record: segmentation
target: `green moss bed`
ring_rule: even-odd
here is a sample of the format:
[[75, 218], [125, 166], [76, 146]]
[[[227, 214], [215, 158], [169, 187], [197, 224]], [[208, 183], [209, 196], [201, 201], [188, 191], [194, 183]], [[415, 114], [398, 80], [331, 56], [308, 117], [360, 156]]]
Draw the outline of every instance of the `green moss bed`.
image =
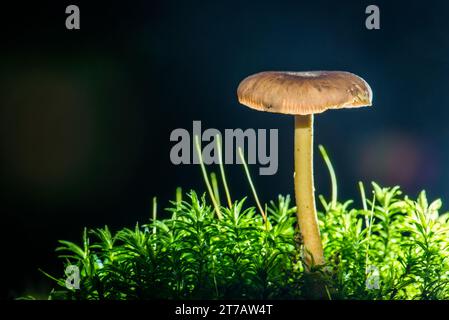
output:
[[[328, 201], [320, 195], [318, 204], [320, 229], [327, 263], [306, 273], [301, 255], [302, 242], [296, 223], [296, 209], [289, 196], [280, 196], [265, 207], [266, 221], [261, 215], [262, 206], [252, 207], [249, 199], [234, 201], [228, 206], [212, 204], [210, 198], [192, 191], [182, 198], [180, 189], [168, 209], [169, 219], [157, 219], [155, 215], [145, 224], [112, 232], [106, 227], [84, 231], [79, 244], [61, 240], [57, 250], [64, 266], [76, 265], [80, 272], [79, 289], [67, 287], [65, 272], [55, 276], [43, 273], [55, 281], [54, 289], [49, 294], [49, 299], [87, 300], [108, 299], [116, 300], [131, 299], [348, 299], [377, 300], [410, 299], [449, 299], [449, 248], [449, 215], [440, 213], [441, 200], [429, 202], [424, 191], [415, 199], [403, 195], [399, 187], [383, 188], [372, 182], [369, 194], [360, 182], [360, 209], [351, 201], [343, 202], [337, 201], [335, 175], [325, 152], [321, 147], [322, 154], [330, 170], [333, 188], [332, 199]], [[324, 291], [316, 297], [317, 283]], [[213, 175], [212, 184], [216, 190], [217, 183]], [[217, 208], [220, 212], [221, 220], [217, 214]]]

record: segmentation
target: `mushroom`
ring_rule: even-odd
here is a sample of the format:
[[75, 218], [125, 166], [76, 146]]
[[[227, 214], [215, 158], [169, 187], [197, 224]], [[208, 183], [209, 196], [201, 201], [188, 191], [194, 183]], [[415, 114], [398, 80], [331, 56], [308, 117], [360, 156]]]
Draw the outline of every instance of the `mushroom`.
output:
[[252, 75], [244, 79], [240, 84], [237, 91], [239, 102], [255, 110], [294, 115], [295, 119], [295, 132], [294, 139], [295, 149], [294, 156], [295, 168], [294, 181], [298, 223], [303, 243], [303, 255], [307, 271], [313, 266], [324, 265], [323, 249], [318, 224], [315, 204], [313, 166], [313, 126], [314, 114], [323, 112], [330, 109], [354, 108], [372, 105], [372, 92], [370, 86], [361, 78], [348, 72], [332, 71], [313, 71], [311, 72], [263, 72]]

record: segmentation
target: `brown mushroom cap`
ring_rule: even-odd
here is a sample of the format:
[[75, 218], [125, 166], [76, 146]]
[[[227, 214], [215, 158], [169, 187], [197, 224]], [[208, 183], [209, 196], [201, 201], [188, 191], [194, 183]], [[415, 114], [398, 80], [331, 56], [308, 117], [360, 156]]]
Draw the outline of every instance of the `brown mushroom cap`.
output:
[[251, 108], [261, 111], [265, 111], [277, 113], [297, 115], [305, 115], [319, 113], [323, 112], [329, 109], [352, 108], [367, 106], [371, 106], [372, 100], [372, 91], [369, 85], [361, 78], [351, 73], [336, 71], [315, 71], [311, 72], [263, 72], [249, 76], [242, 81], [237, 89], [239, 102]]

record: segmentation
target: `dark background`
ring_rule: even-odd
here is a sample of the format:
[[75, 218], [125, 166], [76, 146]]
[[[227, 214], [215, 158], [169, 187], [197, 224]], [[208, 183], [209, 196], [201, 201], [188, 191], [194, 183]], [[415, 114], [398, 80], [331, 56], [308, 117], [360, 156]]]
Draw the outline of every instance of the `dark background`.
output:
[[[356, 205], [360, 205], [356, 182], [374, 180], [384, 185], [399, 185], [412, 197], [425, 188], [431, 198], [449, 196], [449, 131], [447, 124], [449, 97], [449, 1], [266, 1], [161, 1], [124, 2], [48, 1], [0, 5], [0, 152], [1, 156], [0, 205], [0, 298], [11, 298], [30, 293], [43, 297], [52, 285], [37, 269], [60, 275], [64, 272], [54, 252], [58, 239], [79, 241], [83, 227], [99, 227], [107, 224], [115, 230], [124, 226], [132, 227], [136, 221], [147, 222], [150, 216], [152, 196], [158, 196], [160, 209], [173, 198], [176, 186], [204, 190], [199, 166], [173, 166], [169, 160], [171, 130], [181, 127], [191, 130], [193, 120], [201, 120], [204, 128], [279, 128], [279, 170], [275, 176], [257, 176], [258, 166], [251, 166], [260, 198], [265, 202], [281, 194], [293, 193], [293, 117], [251, 111], [238, 104], [235, 91], [239, 81], [251, 73], [267, 70], [346, 70], [362, 76], [371, 84], [374, 94], [374, 108], [325, 112], [315, 118], [315, 141], [326, 146], [336, 168], [340, 200], [354, 198]], [[250, 193], [241, 166], [233, 165], [227, 168], [232, 197], [236, 198]], [[381, 30], [368, 31], [365, 27], [365, 7], [377, 3], [381, 12]], [[65, 7], [77, 3], [81, 12], [81, 30], [70, 31], [65, 28]], [[315, 160], [317, 193], [329, 195], [329, 176], [318, 155]]]

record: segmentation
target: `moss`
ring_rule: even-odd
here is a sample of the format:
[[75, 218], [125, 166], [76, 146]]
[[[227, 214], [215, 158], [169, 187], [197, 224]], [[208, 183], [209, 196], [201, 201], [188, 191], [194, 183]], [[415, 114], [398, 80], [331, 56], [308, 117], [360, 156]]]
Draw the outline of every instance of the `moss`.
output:
[[[67, 289], [65, 274], [55, 277], [45, 274], [55, 281], [56, 288], [49, 295], [49, 299], [307, 299], [316, 298], [317, 287], [324, 289], [318, 298], [383, 300], [402, 299], [449, 299], [449, 262], [449, 214], [440, 214], [441, 200], [428, 202], [424, 190], [415, 200], [403, 195], [399, 187], [383, 188], [372, 182], [372, 194], [367, 197], [364, 185], [360, 182], [361, 208], [353, 207], [353, 201], [338, 202], [335, 173], [324, 148], [319, 147], [331, 175], [332, 193], [330, 202], [320, 195], [321, 207], [318, 216], [326, 263], [305, 273], [301, 255], [302, 249], [301, 237], [296, 225], [296, 209], [291, 203], [289, 196], [280, 196], [263, 210], [244, 161], [245, 171], [258, 207], [246, 206], [246, 199], [231, 202], [227, 186], [224, 182], [228, 206], [219, 203], [216, 176], [211, 176], [213, 189], [208, 187], [210, 199], [216, 198], [212, 206], [204, 194], [201, 198], [192, 190], [183, 201], [181, 189], [177, 190], [176, 200], [167, 209], [171, 217], [157, 221], [155, 201], [151, 222], [112, 232], [107, 227], [84, 231], [81, 245], [62, 240], [57, 249], [65, 267], [76, 265], [80, 273], [80, 289]], [[205, 180], [209, 178], [204, 166], [201, 167]], [[225, 182], [224, 169], [220, 166], [222, 177]]]
[[305, 277], [299, 249], [302, 241], [295, 230], [295, 208], [291, 205], [289, 197], [280, 196], [268, 206], [267, 224], [253, 206], [245, 209], [245, 200], [235, 202], [231, 208], [221, 207], [223, 218], [218, 219], [204, 197], [199, 198], [194, 191], [190, 192], [187, 201], [173, 201], [170, 207], [171, 217], [131, 229], [126, 228], [112, 234], [108, 227], [85, 231], [81, 246], [64, 240], [58, 249], [65, 265], [76, 265], [80, 268], [81, 281], [79, 290], [70, 290], [65, 287], [65, 275], [57, 279], [58, 288], [49, 295], [53, 299], [238, 299], [295, 299], [310, 298], [310, 283], [318, 281], [325, 284], [327, 297], [333, 299], [449, 299], [448, 278], [449, 273], [448, 254], [448, 215], [438, 215], [442, 201], [428, 202], [423, 191], [415, 201], [402, 195], [398, 187], [382, 188], [373, 183], [373, 200], [366, 200], [366, 209], [353, 208], [350, 201], [343, 203], [322, 200], [323, 210], [318, 214], [327, 264]]

